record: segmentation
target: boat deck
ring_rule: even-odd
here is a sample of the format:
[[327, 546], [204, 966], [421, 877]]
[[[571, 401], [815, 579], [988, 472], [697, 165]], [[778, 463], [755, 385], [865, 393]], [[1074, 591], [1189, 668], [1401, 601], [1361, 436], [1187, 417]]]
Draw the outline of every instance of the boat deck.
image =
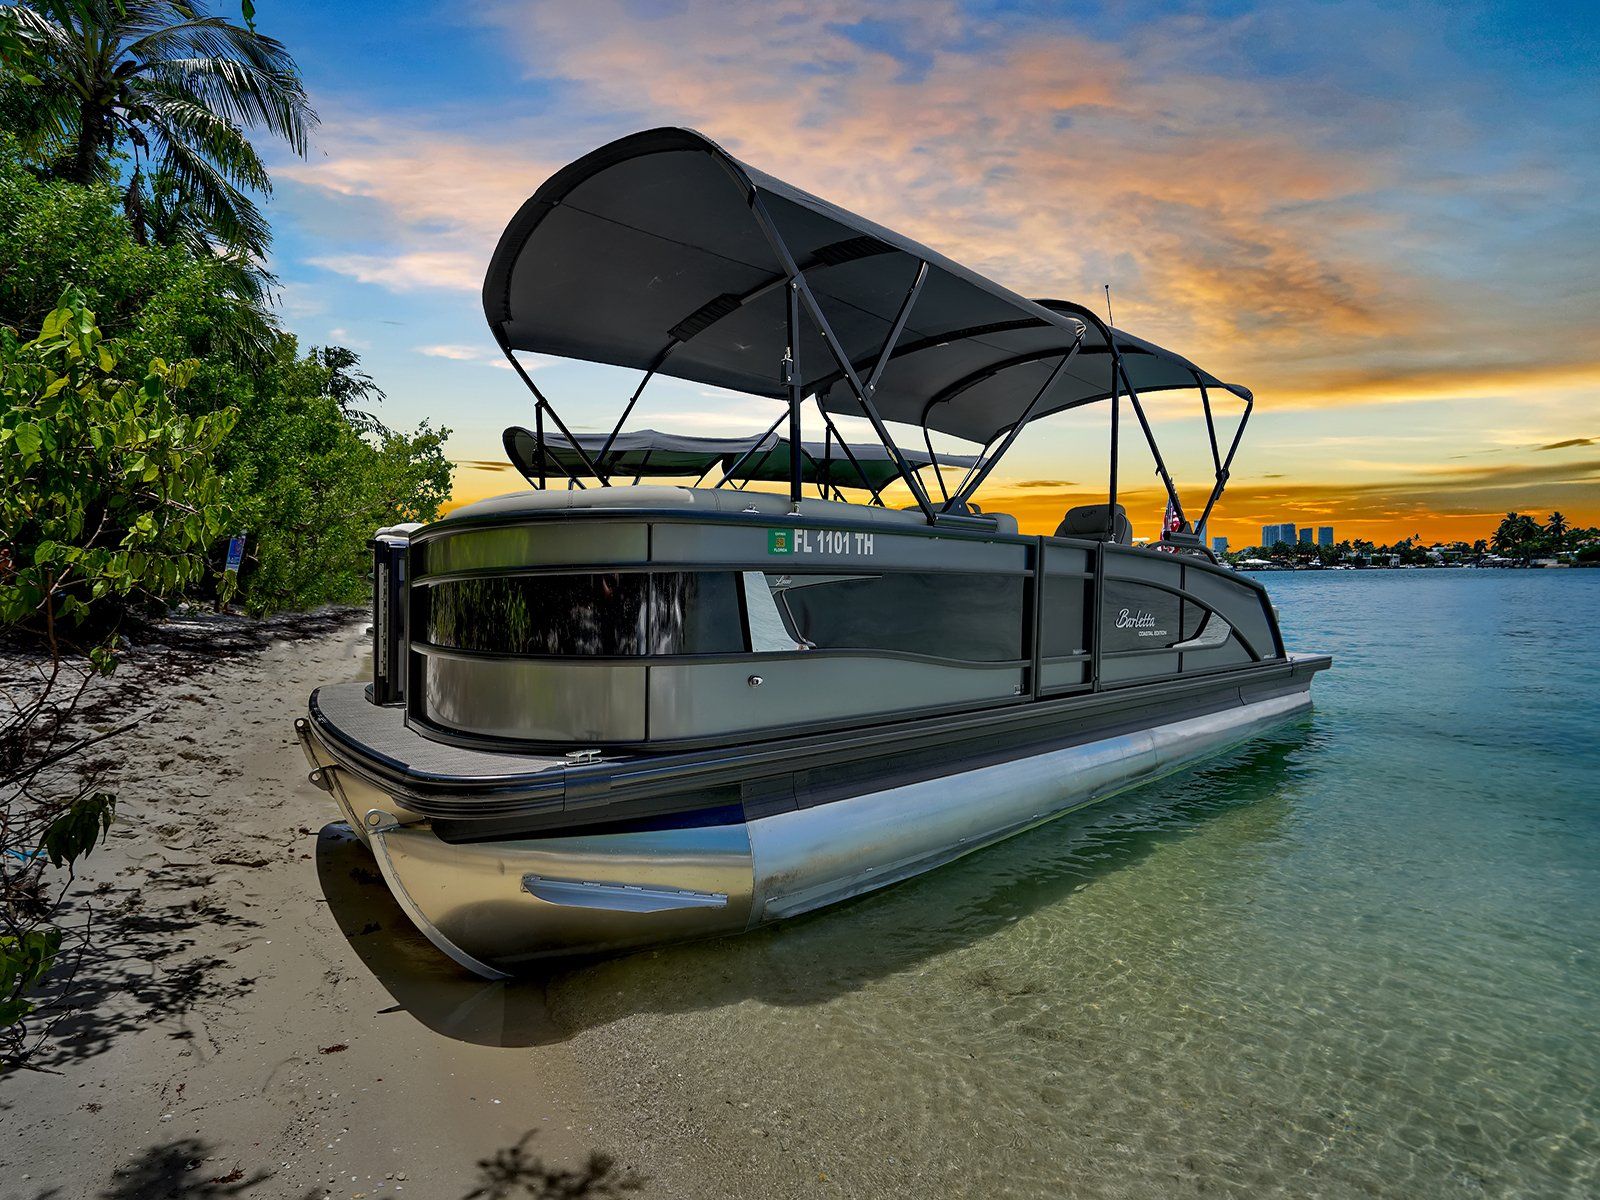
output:
[[514, 779], [521, 782], [547, 771], [558, 773], [570, 761], [565, 757], [546, 754], [497, 752], [478, 748], [464, 748], [421, 735], [407, 725], [402, 705], [378, 706], [367, 700], [367, 684], [358, 681], [320, 687], [313, 693], [310, 704], [311, 715], [319, 729], [368, 760], [406, 775], [422, 786], [432, 783], [453, 787], [475, 784], [485, 786]]

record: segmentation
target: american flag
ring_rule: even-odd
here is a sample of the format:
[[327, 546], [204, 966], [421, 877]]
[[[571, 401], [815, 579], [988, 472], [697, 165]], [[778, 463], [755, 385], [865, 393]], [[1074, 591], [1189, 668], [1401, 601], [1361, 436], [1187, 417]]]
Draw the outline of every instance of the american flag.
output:
[[1181, 530], [1183, 522], [1181, 515], [1173, 499], [1169, 497], [1167, 504], [1163, 521], [1163, 533], [1177, 532]]

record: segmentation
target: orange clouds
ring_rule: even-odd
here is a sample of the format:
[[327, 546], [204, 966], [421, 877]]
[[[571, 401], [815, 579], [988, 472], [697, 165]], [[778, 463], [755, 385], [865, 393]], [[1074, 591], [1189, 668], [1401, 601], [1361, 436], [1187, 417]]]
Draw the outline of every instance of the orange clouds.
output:
[[[541, 85], [538, 97], [439, 118], [329, 119], [321, 158], [275, 167], [281, 178], [378, 214], [371, 244], [310, 257], [317, 266], [398, 292], [475, 292], [494, 240], [523, 199], [560, 164], [619, 134], [657, 124], [692, 124], [759, 167], [914, 237], [1024, 293], [1093, 301], [1111, 280], [1119, 322], [1256, 391], [1260, 414], [1216, 531], [1253, 541], [1254, 524], [1312, 514], [1383, 538], [1487, 518], [1504, 507], [1559, 506], [1600, 520], [1600, 483], [1593, 475], [1499, 472], [1469, 477], [1448, 467], [1451, 453], [1575, 440], [1600, 395], [1600, 327], [1582, 293], [1541, 288], [1538, 272], [1585, 253], [1584, 243], [1543, 234], [1533, 223], [1580, 193], [1560, 168], [1529, 153], [1473, 171], [1438, 158], [1424, 96], [1374, 98], [1330, 75], [1317, 86], [1230, 71], [1229, 39], [1251, 36], [1248, 22], [1198, 17], [1126, 25], [1111, 42], [1082, 34], [1070, 15], [1006, 24], [943, 0], [774, 0], [758, 5], [687, 0], [668, 6], [589, 0], [582, 4], [488, 4], [473, 14]], [[1034, 529], [1052, 528], [1077, 489], [1047, 477], [1087, 478], [1076, 462], [1031, 461], [1013, 469], [1047, 478], [990, 491]], [[1294, 423], [1294, 438], [1326, 445], [1270, 467], [1299, 481], [1291, 490], [1247, 474], [1274, 413], [1325, 414]], [[1464, 428], [1450, 401], [1504, 399], [1506, 418]], [[564, 412], [577, 427], [609, 425], [582, 387]], [[458, 497], [505, 487], [503, 473], [463, 471]], [[1393, 438], [1361, 460], [1341, 458], [1335, 448], [1376, 432]], [[1464, 145], [1491, 135], [1452, 109], [1449, 128]], [[1383, 461], [1417, 435], [1415, 464]], [[872, 25], [893, 26], [893, 38], [870, 37]]]

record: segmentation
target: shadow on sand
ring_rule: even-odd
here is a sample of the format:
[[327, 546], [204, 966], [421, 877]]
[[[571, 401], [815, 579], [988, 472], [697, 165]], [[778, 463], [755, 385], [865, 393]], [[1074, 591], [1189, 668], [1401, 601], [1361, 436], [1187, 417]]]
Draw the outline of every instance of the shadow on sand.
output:
[[[186, 1138], [149, 1147], [136, 1158], [113, 1172], [111, 1183], [97, 1195], [100, 1200], [213, 1200], [244, 1195], [272, 1177], [271, 1172], [259, 1170], [247, 1174], [241, 1167], [218, 1174], [213, 1149], [208, 1143], [196, 1138]], [[322, 1189], [315, 1188], [303, 1194], [307, 1200], [322, 1196]]]
[[1051, 822], [914, 879], [834, 907], [735, 937], [650, 950], [612, 959], [556, 964], [523, 980], [490, 983], [468, 975], [432, 947], [395, 904], [367, 852], [342, 823], [322, 829], [317, 848], [318, 875], [332, 911], [355, 952], [405, 1011], [442, 1036], [481, 1045], [526, 1046], [564, 1041], [583, 1031], [638, 1012], [683, 1012], [721, 1007], [748, 999], [794, 1007], [816, 1004], [986, 937], [1046, 906], [1063, 903], [1104, 876], [1126, 869], [1165, 843], [1195, 835], [1236, 842], [1238, 853], [1277, 842], [1305, 775], [1314, 768], [1317, 734], [1304, 722], [1196, 768]]

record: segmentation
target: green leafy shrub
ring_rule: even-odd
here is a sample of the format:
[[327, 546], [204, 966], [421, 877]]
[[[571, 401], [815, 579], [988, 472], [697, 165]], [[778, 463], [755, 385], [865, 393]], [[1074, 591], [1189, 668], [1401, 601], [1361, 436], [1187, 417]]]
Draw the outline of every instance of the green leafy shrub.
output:
[[206, 575], [206, 552], [230, 524], [213, 458], [237, 417], [231, 408], [193, 416], [179, 412], [171, 397], [193, 374], [192, 362], [169, 365], [153, 357], [129, 379], [120, 373], [124, 347], [104, 337], [81, 295], [70, 293], [43, 319], [41, 335], [24, 343], [10, 329], [0, 329], [0, 545], [6, 546], [11, 566], [0, 582], [0, 624], [35, 628], [55, 640], [61, 621], [111, 625], [127, 606], [148, 607], [183, 595]]

